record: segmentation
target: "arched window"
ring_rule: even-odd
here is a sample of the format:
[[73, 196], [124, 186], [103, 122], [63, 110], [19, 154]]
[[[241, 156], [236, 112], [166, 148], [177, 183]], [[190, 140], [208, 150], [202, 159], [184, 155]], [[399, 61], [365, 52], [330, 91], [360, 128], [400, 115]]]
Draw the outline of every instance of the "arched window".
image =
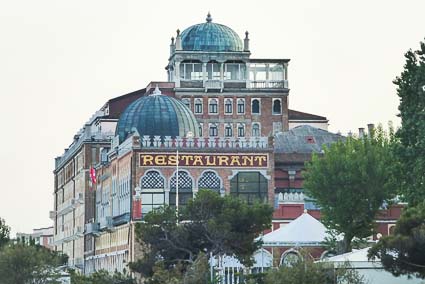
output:
[[238, 126], [237, 131], [238, 129], [238, 137], [244, 137], [245, 135], [245, 125], [241, 123], [239, 123]]
[[218, 136], [218, 127], [216, 123], [210, 123], [209, 126], [209, 135], [210, 137], [214, 137]]
[[233, 106], [232, 99], [225, 99], [225, 114], [232, 114], [233, 110]]
[[[186, 205], [189, 199], [193, 198], [193, 194], [192, 190], [193, 186], [193, 180], [189, 173], [185, 171], [180, 170], [178, 173], [179, 175], [178, 183], [179, 197], [179, 206], [182, 205], [182, 206]], [[169, 203], [172, 207], [176, 205], [176, 171], [171, 178], [170, 181], [170, 186]]]
[[256, 200], [267, 202], [268, 198], [268, 182], [266, 178], [262, 174], [258, 172], [240, 172], [230, 180], [230, 191], [231, 195], [235, 195], [251, 204]]
[[237, 113], [240, 114], [244, 114], [245, 112], [245, 100], [243, 99], [238, 99], [237, 102]]
[[163, 206], [165, 202], [164, 187], [165, 189], [165, 178], [158, 171], [154, 170], [150, 170], [145, 173], [140, 180], [142, 211], [142, 216], [143, 216], [154, 209]]
[[261, 135], [260, 132], [260, 125], [257, 123], [253, 123], [252, 126], [252, 136], [255, 137], [259, 137]]
[[226, 124], [225, 129], [225, 137], [232, 137], [233, 135], [233, 129], [232, 124]]
[[199, 125], [199, 136], [202, 137], [203, 135], [203, 125], [201, 122]]
[[218, 100], [216, 99], [210, 99], [209, 102], [209, 113], [212, 114], [217, 114], [218, 112]]
[[273, 114], [280, 114], [282, 113], [281, 100], [282, 99], [273, 99]]
[[253, 99], [251, 103], [251, 110], [252, 114], [260, 114], [260, 100], [258, 99]]
[[188, 98], [183, 98], [182, 101], [184, 105], [186, 105], [190, 110], [191, 108], [190, 99]]
[[203, 104], [202, 99], [198, 98], [196, 100], [195, 98], [194, 113], [197, 114], [202, 114], [203, 112]]
[[292, 249], [293, 250], [288, 251], [283, 253], [280, 260], [280, 266], [289, 267], [291, 267], [299, 261], [301, 260], [301, 257], [298, 252]]
[[198, 181], [198, 188], [199, 190], [203, 189], [207, 189], [212, 190], [218, 193], [219, 193], [221, 186], [221, 181], [218, 175], [213, 171], [204, 171]]

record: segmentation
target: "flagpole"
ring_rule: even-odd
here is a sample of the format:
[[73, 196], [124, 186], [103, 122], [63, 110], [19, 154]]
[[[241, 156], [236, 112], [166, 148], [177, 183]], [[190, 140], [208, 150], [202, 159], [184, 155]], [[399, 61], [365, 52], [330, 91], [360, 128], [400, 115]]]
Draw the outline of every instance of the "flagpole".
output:
[[177, 147], [176, 154], [176, 211], [177, 221], [178, 223], [178, 218], [179, 200], [179, 154], [178, 149]]

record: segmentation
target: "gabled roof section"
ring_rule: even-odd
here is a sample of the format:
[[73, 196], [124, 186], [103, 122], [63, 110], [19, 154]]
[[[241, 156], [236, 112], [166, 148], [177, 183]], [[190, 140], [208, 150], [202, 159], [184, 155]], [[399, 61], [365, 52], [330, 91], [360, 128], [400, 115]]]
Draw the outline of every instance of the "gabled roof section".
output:
[[145, 95], [146, 91], [146, 88], [113, 98], [109, 100], [108, 101], [100, 110], [104, 110], [108, 107], [109, 113], [104, 117], [114, 119], [118, 119], [123, 111], [133, 102], [144, 95]]
[[288, 112], [288, 118], [290, 121], [293, 120], [304, 120], [313, 121], [322, 120], [328, 122], [327, 118], [322, 116], [312, 114], [298, 111], [289, 109]]
[[319, 221], [307, 213], [305, 212], [299, 217], [287, 225], [267, 234], [262, 237], [263, 242], [263, 246], [318, 246], [324, 241], [327, 236], [326, 227]]
[[328, 146], [337, 141], [345, 139], [342, 135], [332, 133], [322, 129], [313, 127], [308, 125], [300, 125], [288, 131], [282, 132], [275, 135], [275, 153], [302, 153], [306, 154], [317, 153], [321, 153], [324, 146]]

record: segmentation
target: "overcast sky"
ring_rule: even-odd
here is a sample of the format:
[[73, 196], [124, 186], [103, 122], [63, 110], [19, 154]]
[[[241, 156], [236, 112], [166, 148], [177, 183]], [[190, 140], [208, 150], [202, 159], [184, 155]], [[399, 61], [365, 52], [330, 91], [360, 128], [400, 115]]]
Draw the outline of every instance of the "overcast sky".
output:
[[47, 213], [53, 208], [53, 176], [54, 160], [72, 141], [73, 136], [89, 117], [109, 99], [145, 87], [149, 81], [166, 80], [165, 68], [168, 59], [170, 39], [178, 28], [182, 30], [203, 21], [210, 10], [214, 21], [232, 27], [242, 38], [247, 29], [250, 33], [250, 49], [254, 58], [290, 58], [289, 72], [290, 108], [325, 116], [330, 120], [330, 131], [349, 132], [370, 123], [400, 122], [396, 119], [398, 100], [392, 80], [401, 72], [404, 62], [403, 54], [410, 48], [416, 49], [425, 35], [425, 1], [356, 0], [312, 1], [220, 1], [137, 1], [77, 0], [69, 1], [47, 0], [0, 0], [0, 93], [1, 101], [0, 120], [2, 125], [0, 155], [1, 160], [0, 215], [12, 228], [14, 233], [18, 231], [30, 232], [32, 228], [52, 225]]

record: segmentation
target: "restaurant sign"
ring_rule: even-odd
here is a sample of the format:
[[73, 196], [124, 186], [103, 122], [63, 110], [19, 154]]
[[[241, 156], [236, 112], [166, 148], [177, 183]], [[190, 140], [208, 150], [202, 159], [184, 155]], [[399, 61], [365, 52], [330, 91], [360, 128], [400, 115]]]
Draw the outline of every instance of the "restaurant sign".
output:
[[161, 167], [166, 166], [177, 166], [177, 158], [179, 166], [190, 167], [230, 167], [234, 168], [236, 167], [243, 168], [247, 167], [262, 168], [268, 168], [268, 154], [194, 154], [180, 153], [177, 157], [176, 153], [140, 153], [139, 166], [157, 166]]

